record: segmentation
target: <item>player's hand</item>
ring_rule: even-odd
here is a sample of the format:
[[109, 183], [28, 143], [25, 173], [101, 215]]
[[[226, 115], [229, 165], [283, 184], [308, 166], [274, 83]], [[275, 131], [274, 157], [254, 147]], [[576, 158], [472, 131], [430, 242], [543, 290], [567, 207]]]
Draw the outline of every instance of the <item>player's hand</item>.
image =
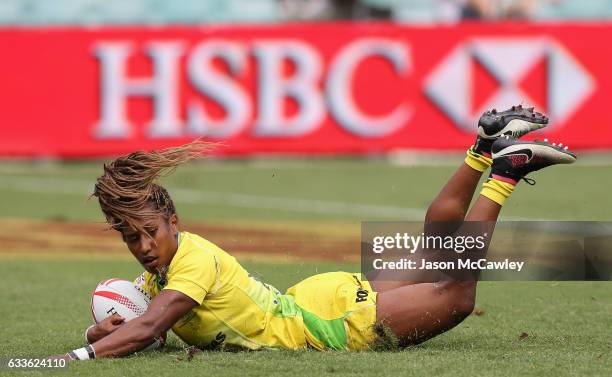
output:
[[89, 330], [87, 334], [87, 338], [90, 343], [93, 343], [101, 339], [115, 331], [125, 323], [125, 318], [124, 318], [118, 314], [114, 314], [106, 318], [96, 325]]

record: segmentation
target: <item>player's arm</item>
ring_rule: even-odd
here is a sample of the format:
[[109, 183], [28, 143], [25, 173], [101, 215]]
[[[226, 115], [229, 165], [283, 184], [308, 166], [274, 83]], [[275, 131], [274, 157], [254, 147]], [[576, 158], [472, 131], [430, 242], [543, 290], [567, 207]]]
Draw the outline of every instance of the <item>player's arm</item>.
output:
[[[106, 318], [99, 323], [93, 325], [86, 329], [85, 336], [86, 340], [88, 344], [92, 344], [98, 341], [116, 330], [125, 323], [125, 319], [121, 316], [116, 313]], [[159, 338], [156, 340], [160, 341], [160, 347], [164, 346], [166, 339], [166, 334], [165, 332], [159, 340]]]
[[188, 313], [191, 309], [197, 305], [196, 301], [184, 294], [175, 290], [165, 289], [160, 292], [152, 301], [145, 314], [121, 325], [118, 329], [91, 345], [95, 353], [95, 357], [110, 357], [125, 356], [142, 349], [154, 342], [156, 338], [163, 336], [181, 317]]
[[116, 330], [125, 323], [125, 319], [121, 316], [119, 314], [115, 313], [101, 321], [101, 322], [93, 325], [86, 329], [85, 336], [88, 343], [91, 344], [103, 338]]

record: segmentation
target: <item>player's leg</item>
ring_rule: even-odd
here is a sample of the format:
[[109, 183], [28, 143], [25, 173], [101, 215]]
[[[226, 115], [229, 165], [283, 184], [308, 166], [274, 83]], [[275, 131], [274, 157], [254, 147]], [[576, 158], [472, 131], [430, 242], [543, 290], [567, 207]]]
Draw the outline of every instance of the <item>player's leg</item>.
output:
[[[477, 280], [456, 280], [450, 278], [434, 283], [424, 283], [408, 285], [380, 293], [377, 298], [377, 319], [389, 327], [401, 340], [402, 345], [416, 344], [441, 333], [457, 325], [471, 313], [474, 306]], [[530, 172], [555, 164], [570, 163], [575, 162], [575, 156], [562, 147], [541, 142], [520, 142], [510, 139], [499, 139], [493, 146], [493, 154], [494, 160], [490, 177], [484, 184], [481, 194], [465, 218], [466, 222], [495, 222], [505, 201], [512, 193], [517, 182]]]
[[[440, 222], [454, 223], [458, 227], [464, 219], [477, 186], [483, 172], [487, 170], [492, 164], [491, 156], [493, 143], [501, 136], [508, 136], [516, 139], [529, 132], [545, 127], [549, 119], [544, 115], [529, 108], [524, 108], [519, 105], [504, 111], [499, 112], [494, 109], [483, 114], [479, 119], [477, 136], [475, 144], [467, 151], [465, 160], [447, 182], [429, 206], [426, 214], [425, 223]], [[385, 279], [383, 275], [371, 282], [374, 290], [378, 292], [382, 292], [405, 285], [418, 283], [409, 277], [402, 279]], [[445, 231], [455, 231], [450, 227], [446, 227]]]
[[[429, 206], [426, 213], [425, 222], [436, 221], [462, 221], [466, 214], [478, 183], [483, 173], [488, 166], [483, 164], [483, 170], [476, 170], [464, 162], [455, 172], [443, 187], [436, 197]], [[481, 157], [484, 162], [486, 157]]]
[[480, 118], [478, 124], [478, 134], [474, 146], [469, 149], [464, 162], [444, 186], [428, 208], [425, 221], [462, 221], [466, 214], [478, 183], [483, 172], [487, 170], [491, 164], [491, 150], [493, 142], [503, 135], [517, 139], [527, 133], [547, 126], [548, 119], [544, 114], [534, 112], [533, 108], [524, 108], [519, 105], [502, 112], [498, 112], [494, 109], [483, 114]]
[[[399, 336], [401, 346], [417, 344], [448, 330], [454, 327], [473, 312], [476, 295], [476, 280], [466, 280], [462, 281], [449, 279], [433, 283], [422, 283], [407, 285], [378, 294], [377, 301], [377, 319]], [[465, 219], [467, 221], [496, 221], [501, 209], [501, 205], [485, 196], [480, 195]]]

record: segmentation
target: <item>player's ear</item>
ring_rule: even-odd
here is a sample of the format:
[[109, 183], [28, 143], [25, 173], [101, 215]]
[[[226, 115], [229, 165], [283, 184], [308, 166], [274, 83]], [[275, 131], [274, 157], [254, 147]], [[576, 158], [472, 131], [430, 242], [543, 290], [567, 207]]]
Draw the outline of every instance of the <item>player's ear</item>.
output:
[[169, 219], [169, 223], [171, 227], [171, 229], [173, 233], [177, 233], [178, 231], [178, 217], [176, 214], [172, 214]]

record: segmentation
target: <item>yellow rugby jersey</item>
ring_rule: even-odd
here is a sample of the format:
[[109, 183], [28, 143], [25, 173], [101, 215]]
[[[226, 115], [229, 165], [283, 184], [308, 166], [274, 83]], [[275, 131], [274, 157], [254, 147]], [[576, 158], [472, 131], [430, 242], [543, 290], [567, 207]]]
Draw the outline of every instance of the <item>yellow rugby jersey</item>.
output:
[[178, 249], [169, 266], [166, 282], [160, 281], [157, 275], [144, 272], [134, 283], [154, 297], [163, 289], [170, 289], [178, 291], [190, 297], [199, 304], [179, 320], [172, 329], [185, 343], [206, 349], [213, 349], [221, 347], [249, 349], [272, 348], [284, 348], [295, 349], [305, 347], [306, 343], [303, 318], [293, 296], [281, 294], [277, 289], [254, 278], [231, 256], [217, 246], [201, 237], [187, 232], [180, 232]]

